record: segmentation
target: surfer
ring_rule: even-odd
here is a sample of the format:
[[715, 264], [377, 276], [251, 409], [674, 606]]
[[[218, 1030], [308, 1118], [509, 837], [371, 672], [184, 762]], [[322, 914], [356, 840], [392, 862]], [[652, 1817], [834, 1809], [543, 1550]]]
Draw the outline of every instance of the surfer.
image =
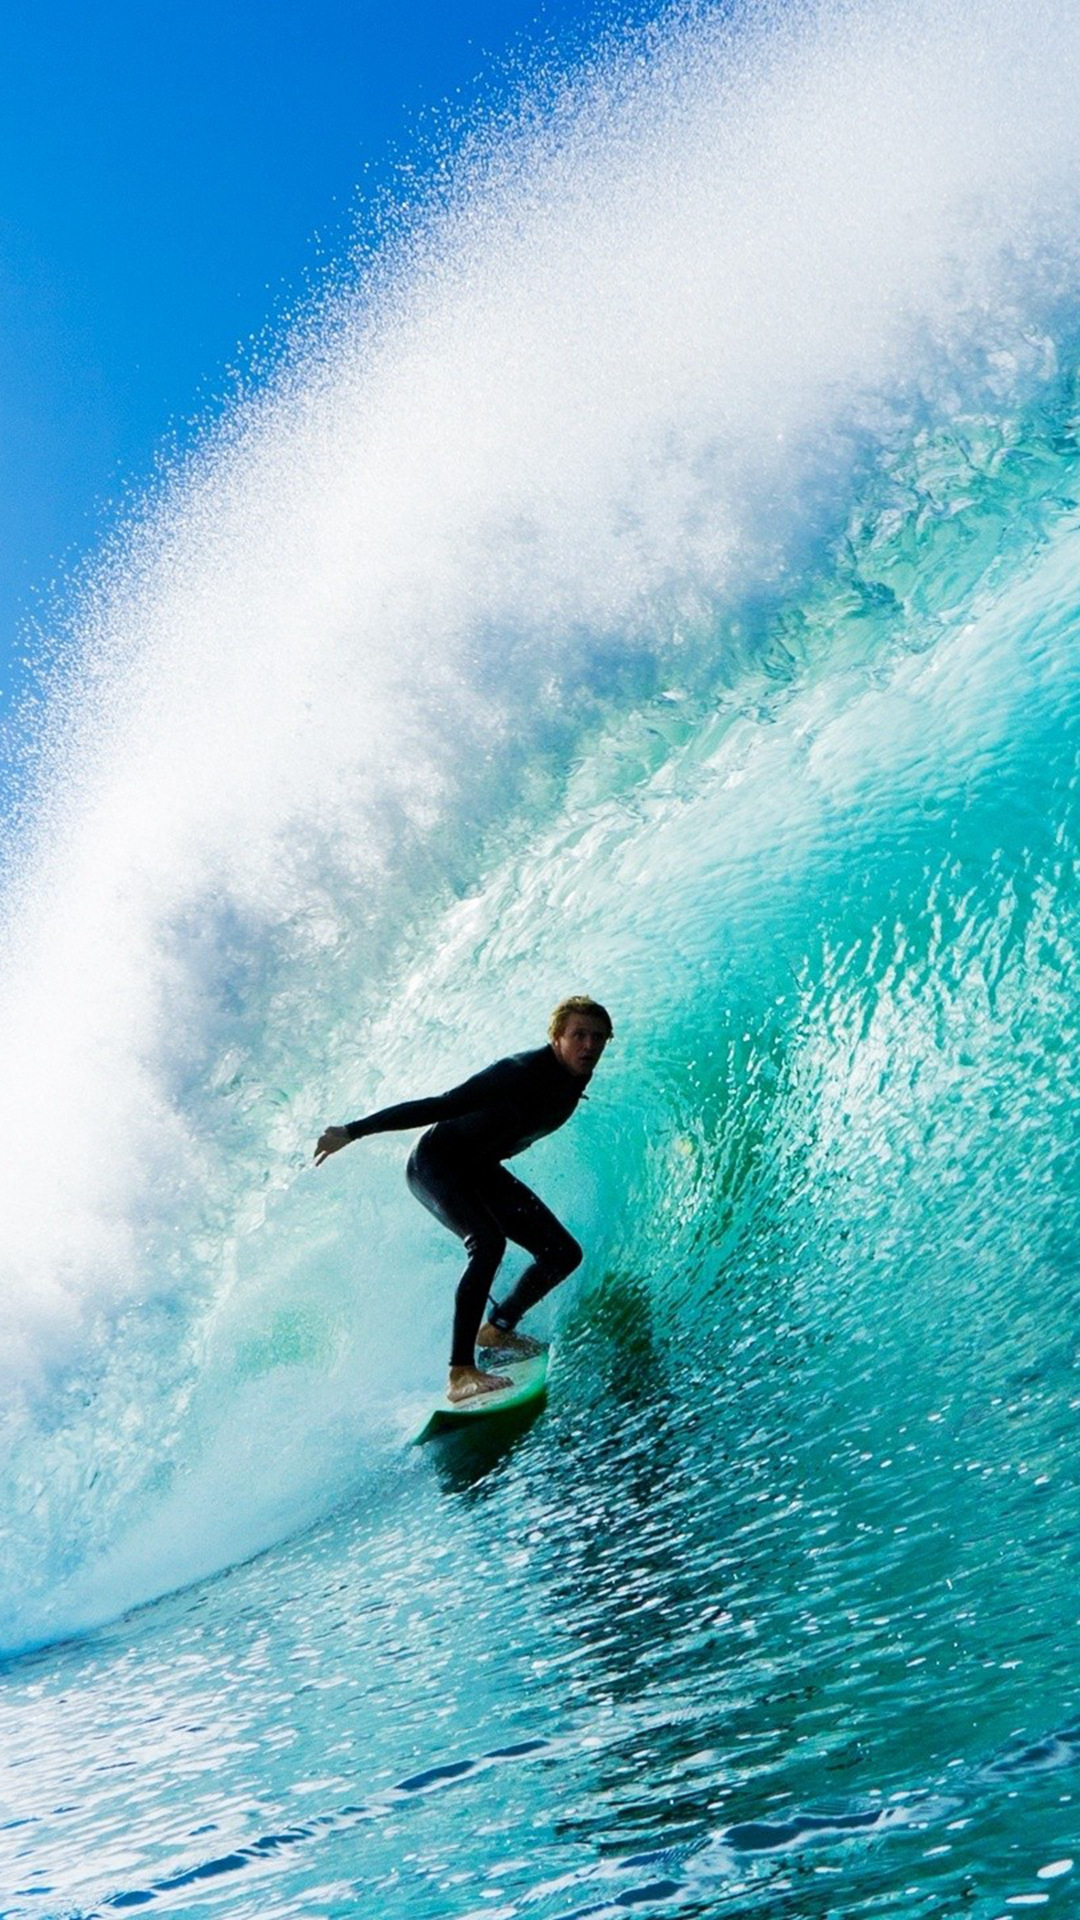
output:
[[[411, 1192], [440, 1222], [463, 1241], [469, 1258], [456, 1292], [447, 1398], [460, 1401], [509, 1386], [507, 1378], [478, 1369], [475, 1348], [497, 1349], [518, 1358], [539, 1352], [538, 1343], [516, 1332], [520, 1318], [580, 1264], [583, 1250], [542, 1201], [502, 1163], [562, 1126], [574, 1112], [613, 1031], [608, 1011], [589, 997], [576, 994], [560, 1002], [550, 1018], [547, 1046], [501, 1059], [444, 1094], [400, 1103], [349, 1123], [325, 1128], [315, 1148], [316, 1165], [360, 1137], [421, 1126], [427, 1129], [410, 1153], [406, 1176]], [[509, 1239], [533, 1257], [505, 1299], [484, 1318], [484, 1308]]]

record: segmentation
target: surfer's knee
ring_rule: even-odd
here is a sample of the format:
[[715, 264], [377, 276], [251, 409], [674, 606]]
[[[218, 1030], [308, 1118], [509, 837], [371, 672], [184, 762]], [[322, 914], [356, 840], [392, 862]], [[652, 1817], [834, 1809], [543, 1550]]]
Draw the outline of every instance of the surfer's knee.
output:
[[477, 1229], [465, 1237], [464, 1244], [469, 1255], [469, 1273], [481, 1270], [493, 1276], [501, 1262], [507, 1246], [506, 1237], [495, 1228]]
[[565, 1279], [581, 1265], [584, 1256], [582, 1246], [567, 1232], [561, 1241], [553, 1264], [557, 1267], [560, 1279]]

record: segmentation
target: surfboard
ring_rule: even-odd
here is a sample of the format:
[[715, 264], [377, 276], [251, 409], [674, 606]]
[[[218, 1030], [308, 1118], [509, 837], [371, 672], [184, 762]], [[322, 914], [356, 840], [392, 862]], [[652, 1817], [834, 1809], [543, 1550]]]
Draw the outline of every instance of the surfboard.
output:
[[420, 1444], [442, 1433], [462, 1429], [480, 1420], [488, 1420], [524, 1407], [543, 1398], [546, 1393], [549, 1354], [546, 1348], [537, 1355], [505, 1363], [498, 1361], [493, 1370], [510, 1380], [510, 1387], [496, 1392], [484, 1393], [464, 1402], [454, 1402], [445, 1397], [439, 1400], [413, 1443]]

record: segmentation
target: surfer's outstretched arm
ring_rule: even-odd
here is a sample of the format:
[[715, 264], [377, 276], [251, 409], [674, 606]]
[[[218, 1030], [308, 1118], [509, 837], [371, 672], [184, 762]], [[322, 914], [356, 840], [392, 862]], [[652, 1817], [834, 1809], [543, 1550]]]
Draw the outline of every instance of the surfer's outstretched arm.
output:
[[334, 1125], [325, 1129], [315, 1147], [315, 1163], [319, 1164], [352, 1141], [374, 1134], [430, 1126], [441, 1120], [457, 1118], [481, 1109], [499, 1091], [501, 1068], [497, 1065], [481, 1072], [460, 1085], [443, 1094], [399, 1103], [343, 1125]]
[[444, 1097], [434, 1097], [400, 1104], [364, 1118], [340, 1125], [333, 1125], [325, 1129], [316, 1145], [315, 1157], [316, 1165], [351, 1142], [371, 1134], [431, 1124], [436, 1119], [444, 1116]]

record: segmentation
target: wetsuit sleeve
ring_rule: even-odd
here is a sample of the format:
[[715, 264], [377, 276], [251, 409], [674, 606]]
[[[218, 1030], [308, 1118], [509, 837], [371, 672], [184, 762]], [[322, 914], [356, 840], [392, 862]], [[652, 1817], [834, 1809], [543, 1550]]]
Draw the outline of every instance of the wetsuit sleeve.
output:
[[345, 1130], [353, 1140], [379, 1133], [428, 1126], [442, 1120], [458, 1118], [490, 1107], [504, 1097], [502, 1063], [498, 1063], [443, 1094], [400, 1103], [348, 1123]]

